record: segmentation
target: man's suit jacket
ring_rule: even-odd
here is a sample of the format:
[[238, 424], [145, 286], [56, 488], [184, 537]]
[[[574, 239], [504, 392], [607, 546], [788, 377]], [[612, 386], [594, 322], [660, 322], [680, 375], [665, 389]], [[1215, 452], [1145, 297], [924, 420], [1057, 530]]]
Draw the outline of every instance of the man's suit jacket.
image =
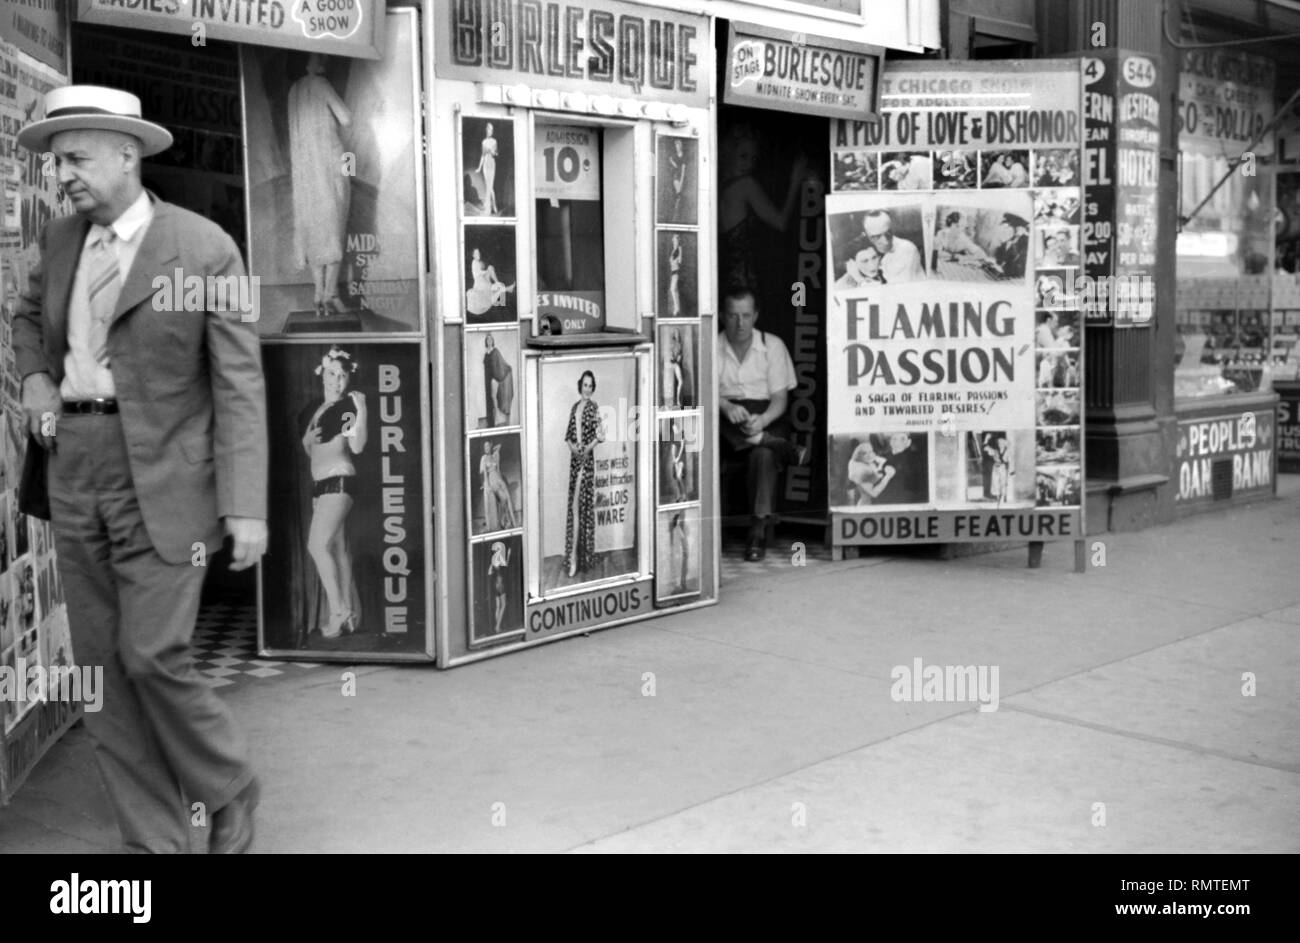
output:
[[[222, 540], [221, 517], [232, 516], [267, 519], [267, 442], [265, 396], [258, 337], [252, 323], [242, 322], [239, 311], [187, 311], [157, 310], [155, 278], [166, 277], [168, 299], [177, 276], [245, 276], [245, 269], [232, 238], [208, 219], [152, 197], [155, 214], [127, 276], [109, 329], [107, 349], [139, 506], [149, 536], [160, 555], [170, 563], [188, 563], [199, 540], [213, 550]], [[69, 299], [81, 251], [90, 223], [78, 215], [51, 220], [40, 237], [40, 260], [19, 300], [12, 331], [16, 368], [21, 378], [45, 370], [58, 386], [64, 377]]]

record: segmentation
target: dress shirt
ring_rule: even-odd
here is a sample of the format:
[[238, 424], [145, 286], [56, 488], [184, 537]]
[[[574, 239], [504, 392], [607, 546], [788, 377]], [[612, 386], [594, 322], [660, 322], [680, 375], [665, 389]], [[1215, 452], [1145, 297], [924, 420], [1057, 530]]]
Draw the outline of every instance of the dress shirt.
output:
[[793, 389], [797, 384], [793, 363], [783, 342], [774, 335], [754, 329], [750, 347], [743, 361], [738, 360], [725, 333], [720, 335], [718, 347], [718, 387], [720, 396], [735, 400], [768, 400], [778, 391]]
[[111, 372], [97, 361], [90, 347], [91, 315], [88, 294], [88, 266], [91, 246], [100, 239], [105, 229], [111, 229], [116, 237], [110, 247], [117, 256], [120, 283], [124, 284], [153, 216], [153, 207], [147, 193], [142, 191], [138, 198], [114, 221], [106, 228], [94, 223], [88, 230], [71, 291], [67, 321], [68, 349], [64, 361], [65, 375], [59, 390], [64, 401], [115, 397], [115, 389]]

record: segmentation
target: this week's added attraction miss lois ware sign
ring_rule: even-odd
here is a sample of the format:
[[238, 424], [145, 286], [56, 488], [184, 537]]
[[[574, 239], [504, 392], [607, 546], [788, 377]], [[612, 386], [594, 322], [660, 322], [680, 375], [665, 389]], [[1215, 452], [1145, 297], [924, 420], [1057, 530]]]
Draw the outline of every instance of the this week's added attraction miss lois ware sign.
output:
[[510, 0], [457, 0], [435, 6], [442, 21], [435, 29], [438, 52], [434, 67], [439, 78], [539, 85], [559, 91], [682, 103], [698, 107], [707, 107], [707, 84], [712, 66], [707, 17], [607, 0], [599, 4]]

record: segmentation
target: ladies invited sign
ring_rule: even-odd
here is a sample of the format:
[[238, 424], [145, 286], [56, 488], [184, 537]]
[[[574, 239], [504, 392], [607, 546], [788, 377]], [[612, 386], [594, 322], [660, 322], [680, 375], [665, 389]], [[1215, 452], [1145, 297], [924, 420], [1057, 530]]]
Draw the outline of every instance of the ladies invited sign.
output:
[[343, 342], [274, 342], [263, 345], [272, 462], [277, 470], [270, 487], [273, 546], [261, 565], [261, 650], [280, 654], [345, 659], [372, 657], [424, 660], [430, 647], [425, 580], [430, 578], [424, 439], [421, 435], [424, 378], [419, 342], [383, 342], [359, 338]]
[[374, 59], [381, 57], [383, 3], [375, 0], [78, 0], [78, 19], [87, 22], [181, 34], [244, 43], [312, 51], [325, 54]]

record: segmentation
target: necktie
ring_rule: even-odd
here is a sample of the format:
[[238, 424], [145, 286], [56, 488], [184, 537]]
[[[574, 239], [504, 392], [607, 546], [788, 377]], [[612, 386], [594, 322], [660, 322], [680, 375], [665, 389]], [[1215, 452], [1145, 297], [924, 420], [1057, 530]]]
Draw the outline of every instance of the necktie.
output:
[[112, 228], [102, 228], [89, 248], [90, 252], [87, 271], [88, 277], [87, 289], [91, 318], [89, 346], [97, 362], [108, 367], [107, 343], [108, 330], [121, 290], [120, 272], [116, 250], [114, 246], [116, 237]]

